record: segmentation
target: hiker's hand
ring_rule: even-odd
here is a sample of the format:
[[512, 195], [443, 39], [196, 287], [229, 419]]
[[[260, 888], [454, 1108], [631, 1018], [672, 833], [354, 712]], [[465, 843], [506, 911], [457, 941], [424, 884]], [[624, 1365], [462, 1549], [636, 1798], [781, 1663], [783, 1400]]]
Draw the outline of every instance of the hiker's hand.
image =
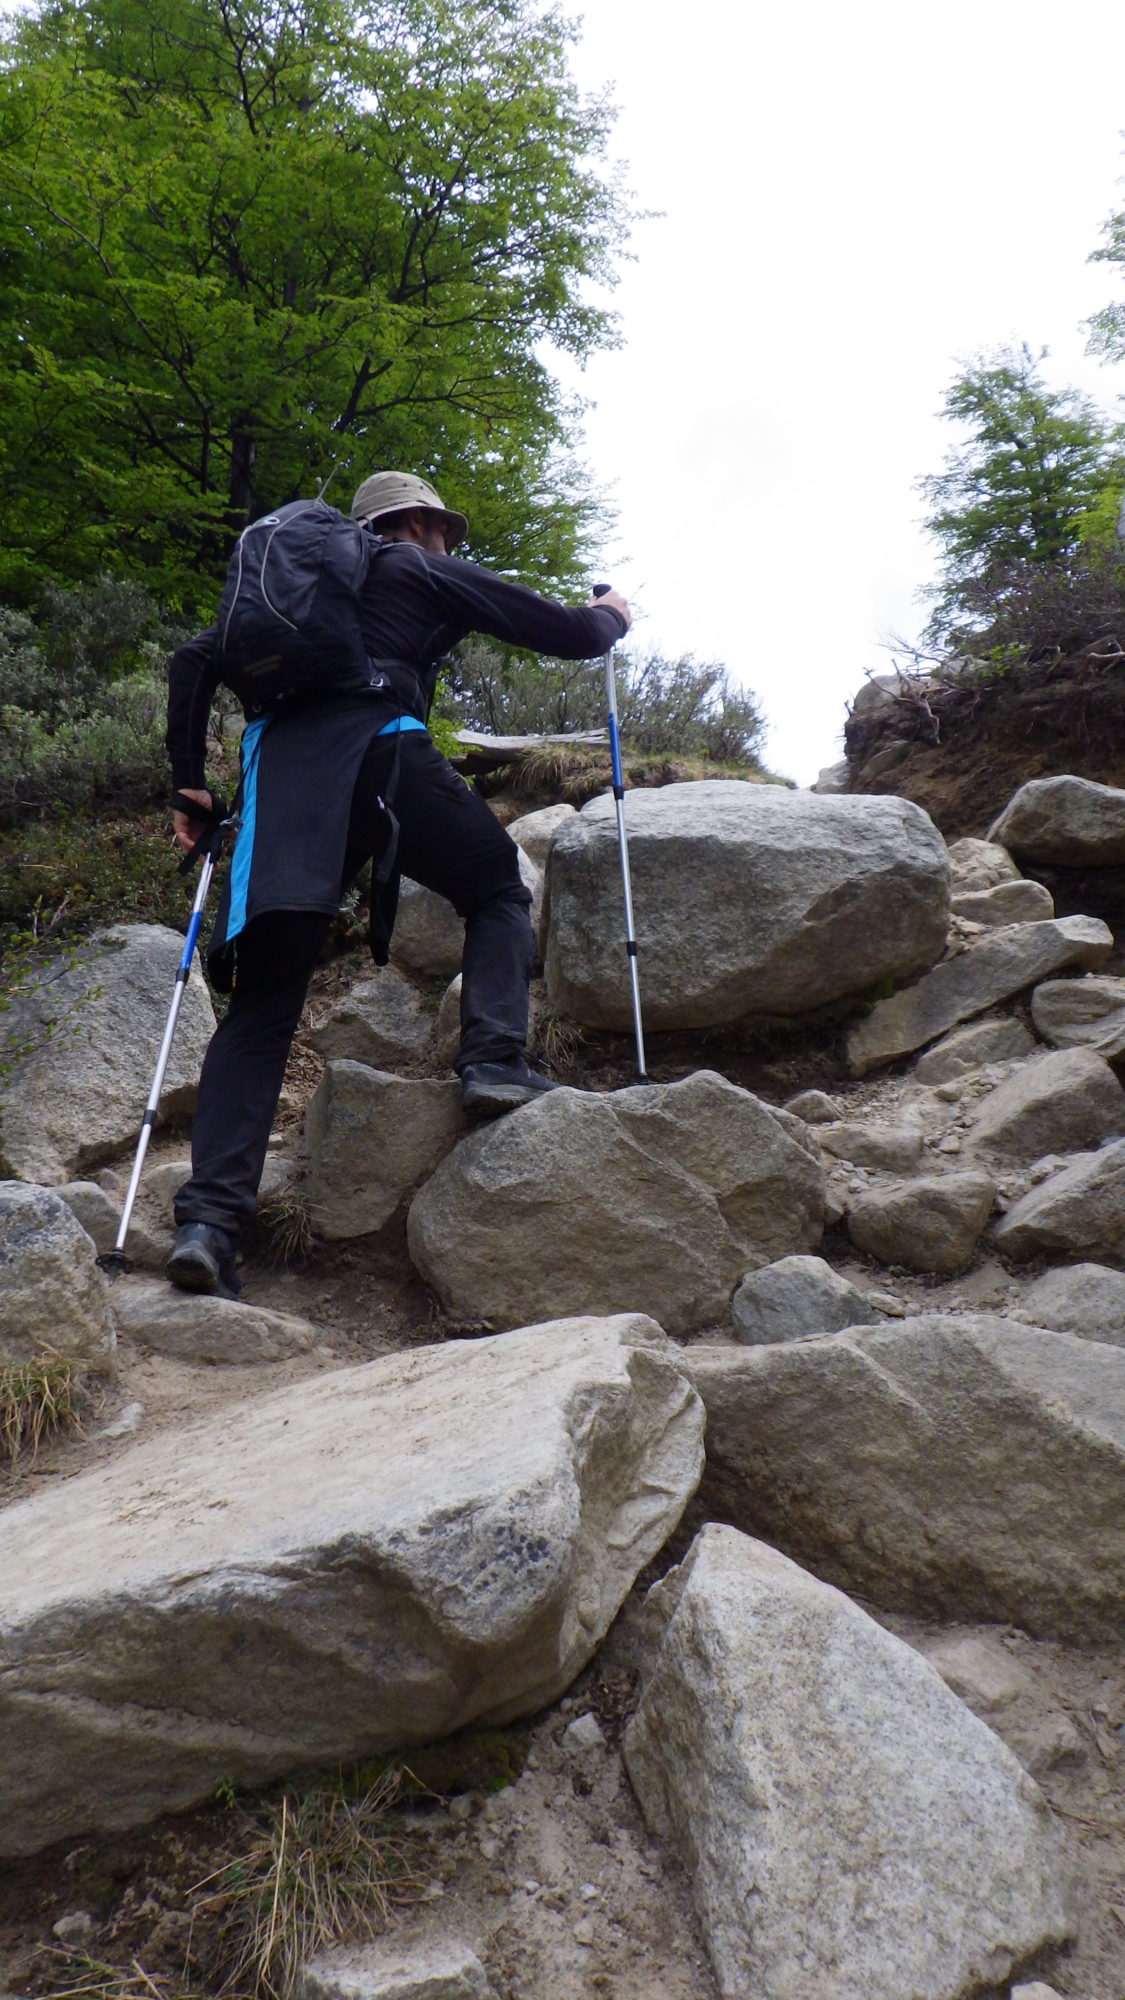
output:
[[198, 801], [205, 813], [197, 820], [182, 812], [173, 810], [173, 825], [177, 842], [185, 852], [190, 852], [204, 830], [206, 823], [206, 815], [210, 813], [212, 805], [212, 797], [209, 791], [180, 787], [183, 796]]
[[632, 625], [632, 617], [627, 600], [616, 590], [611, 589], [603, 591], [600, 595], [592, 594], [587, 603], [592, 606], [610, 606], [624, 617], [627, 631]]

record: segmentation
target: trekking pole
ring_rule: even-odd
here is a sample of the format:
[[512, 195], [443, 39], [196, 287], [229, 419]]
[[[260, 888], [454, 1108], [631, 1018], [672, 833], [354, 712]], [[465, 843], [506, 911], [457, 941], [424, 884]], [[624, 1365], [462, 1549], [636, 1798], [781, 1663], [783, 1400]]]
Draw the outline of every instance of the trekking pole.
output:
[[[154, 1072], [114, 1248], [96, 1259], [97, 1266], [111, 1275], [128, 1274], [134, 1267], [124, 1248], [151, 1133], [157, 1115], [160, 1094], [206, 902], [224, 833], [236, 825], [222, 799], [212, 794], [212, 806], [206, 831], [180, 865], [181, 873], [190, 868], [197, 856], [201, 856], [201, 869], [173, 991], [172, 1000]], [[183, 799], [183, 809], [201, 810], [197, 802]], [[179, 810], [177, 794], [172, 802]]]
[[[612, 772], [623, 894], [626, 935], [639, 1082], [650, 1083], [655, 1080], [647, 1073], [644, 1044], [628, 849], [624, 815], [624, 787], [620, 751], [613, 650], [612, 645], [604, 657]], [[610, 585], [598, 584], [593, 589], [594, 598], [606, 595]]]

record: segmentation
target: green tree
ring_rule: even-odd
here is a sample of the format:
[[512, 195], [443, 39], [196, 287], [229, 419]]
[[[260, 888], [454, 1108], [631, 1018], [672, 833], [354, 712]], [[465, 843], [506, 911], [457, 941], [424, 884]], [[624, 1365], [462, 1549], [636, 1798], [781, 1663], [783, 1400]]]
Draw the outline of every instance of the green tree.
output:
[[920, 490], [933, 509], [924, 524], [942, 547], [941, 582], [927, 594], [936, 600], [927, 637], [940, 643], [958, 622], [978, 619], [992, 585], [1022, 566], [1066, 562], [1086, 543], [1113, 535], [1123, 476], [1121, 427], [1109, 424], [1086, 397], [1073, 390], [1050, 390], [1039, 373], [1045, 351], [1036, 358], [1026, 344], [978, 359], [955, 380], [946, 395], [942, 416], [967, 428], [967, 438], [947, 455], [945, 471], [918, 481]]
[[67, 584], [112, 569], [138, 575], [188, 613], [209, 601], [232, 537], [255, 514], [330, 479], [327, 497], [345, 504], [357, 479], [378, 464], [406, 464], [429, 475], [473, 520], [473, 553], [543, 585], [573, 581], [598, 514], [572, 459], [576, 416], [547, 367], [552, 347], [580, 359], [614, 338], [612, 316], [591, 301], [591, 281], [607, 283], [629, 216], [617, 174], [605, 165], [609, 104], [581, 97], [567, 73], [568, 23], [529, 0], [45, 0], [36, 14], [7, 21], [0, 48], [0, 312], [4, 357], [0, 426], [0, 597], [29, 603], [49, 577]]

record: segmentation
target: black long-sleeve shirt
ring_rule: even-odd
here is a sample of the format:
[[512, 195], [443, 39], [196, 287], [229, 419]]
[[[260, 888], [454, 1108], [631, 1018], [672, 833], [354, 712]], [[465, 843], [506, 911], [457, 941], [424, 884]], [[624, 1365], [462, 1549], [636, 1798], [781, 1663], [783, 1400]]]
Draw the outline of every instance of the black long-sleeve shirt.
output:
[[[622, 614], [607, 605], [567, 607], [456, 556], [432, 553], [410, 542], [386, 542], [370, 567], [360, 608], [364, 642], [372, 660], [407, 662], [418, 685], [418, 701], [406, 700], [405, 707], [425, 721], [442, 658], [471, 631], [563, 659], [593, 658], [614, 646], [628, 628]], [[205, 784], [206, 721], [221, 676], [214, 624], [181, 646], [170, 661], [167, 745], [174, 786], [201, 789]]]

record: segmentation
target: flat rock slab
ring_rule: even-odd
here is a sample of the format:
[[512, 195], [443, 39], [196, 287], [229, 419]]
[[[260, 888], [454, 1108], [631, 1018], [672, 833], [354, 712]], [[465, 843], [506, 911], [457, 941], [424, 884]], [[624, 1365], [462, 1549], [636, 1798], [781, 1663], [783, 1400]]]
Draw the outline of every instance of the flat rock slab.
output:
[[935, 966], [913, 985], [874, 1005], [869, 1015], [849, 1031], [846, 1054], [852, 1073], [858, 1076], [925, 1046], [959, 1024], [1071, 963], [1089, 970], [1102, 962], [1113, 949], [1112, 933], [1100, 920], [1079, 915], [1044, 922], [1026, 923], [983, 934], [971, 948]]
[[320, 1338], [315, 1327], [298, 1317], [251, 1304], [181, 1292], [161, 1278], [126, 1277], [117, 1281], [112, 1288], [111, 1305], [118, 1332], [155, 1351], [187, 1361], [244, 1365], [277, 1361], [309, 1350]]
[[995, 1243], [1011, 1258], [1029, 1258], [1043, 1252], [1099, 1258], [1125, 1255], [1125, 1141], [1115, 1141], [1091, 1153], [1083, 1153], [1016, 1201], [994, 1228]]
[[683, 1360], [707, 1405], [707, 1467], [703, 1495], [711, 1513], [769, 1539], [824, 1577], [885, 1607], [930, 1616], [1015, 1623], [1031, 1633], [1087, 1642], [1121, 1639], [1125, 1624], [1125, 1353], [1114, 1347], [990, 1315], [928, 1315], [775, 1347], [687, 1349]]
[[307, 1109], [305, 1133], [309, 1156], [307, 1188], [315, 1229], [328, 1241], [370, 1234], [382, 1228], [405, 1198], [426, 1179], [469, 1127], [461, 1107], [461, 1084], [455, 1080], [402, 1078], [352, 1061], [330, 1061]]
[[0, 1363], [12, 1367], [49, 1356], [108, 1366], [115, 1347], [108, 1282], [96, 1265], [94, 1244], [59, 1193], [19, 1181], [0, 1181]]
[[1043, 1040], [1058, 1048], [1096, 1043], [1110, 1023], [1110, 1018], [1125, 1010], [1125, 978], [1091, 974], [1081, 978], [1046, 981], [1037, 986], [1031, 997], [1031, 1014], [1037, 1032]]
[[990, 831], [990, 837], [1030, 862], [1085, 868], [1115, 865], [1125, 860], [1125, 790], [1068, 774], [1033, 780], [1020, 787]]
[[[5, 1031], [14, 1047], [27, 1049], [0, 1085], [0, 1174], [51, 1186], [67, 1181], [136, 1141], [172, 998], [184, 938], [159, 925], [122, 925], [103, 932], [55, 972], [49, 967], [40, 986], [5, 1017]], [[160, 1118], [187, 1115], [194, 1107], [199, 1069], [216, 1020], [198, 964], [192, 964], [160, 1098]]]
[[923, 1659], [845, 1598], [772, 1549], [725, 1526], [703, 1529], [686, 1560], [650, 1593], [646, 1608], [658, 1647], [625, 1741], [625, 1761], [648, 1822], [681, 1855], [690, 1875], [723, 2000], [956, 2000], [1005, 1978], [1035, 1951], [1073, 1936], [1072, 1887], [1062, 1836], [1041, 1793], [1000, 1740], [955, 1697]]
[[766, 1105], [716, 1074], [703, 1071], [677, 1084], [634, 1087], [602, 1095], [562, 1089], [477, 1131], [449, 1154], [410, 1205], [407, 1242], [415, 1266], [455, 1318], [508, 1326], [563, 1312], [630, 1310], [649, 1312], [673, 1334], [729, 1323], [731, 1296], [745, 1270], [779, 1256], [817, 1248], [823, 1230], [824, 1170], [815, 1140], [801, 1120]]
[[970, 1143], [974, 1147], [1030, 1163], [1052, 1153], [1069, 1153], [1096, 1145], [1125, 1131], [1125, 1093], [1107, 1062], [1091, 1048], [1075, 1047], [1044, 1053], [1019, 1065], [1015, 1072], [978, 1102], [970, 1123]]
[[986, 1065], [1022, 1059], [1036, 1051], [1037, 1043], [1022, 1022], [1012, 1016], [999, 1019], [972, 1023], [947, 1035], [917, 1061], [912, 1072], [916, 1079], [929, 1085], [952, 1081]]
[[679, 1353], [650, 1321], [636, 1316], [558, 1323], [488, 1340], [456, 1342], [318, 1376], [134, 1448], [112, 1462], [10, 1507], [0, 1517], [0, 1620], [5, 1668], [0, 1708], [0, 1850], [20, 1855], [87, 1830], [127, 1827], [210, 1796], [221, 1777], [246, 1786], [434, 1739], [474, 1722], [499, 1724], [539, 1711], [563, 1692], [595, 1650], [642, 1566], [659, 1550], [697, 1484], [702, 1462], [702, 1408], [679, 1368]]
[[497, 2000], [477, 1954], [467, 1945], [449, 1940], [424, 1939], [411, 1944], [397, 1937], [375, 1939], [366, 1944], [323, 1953], [303, 1967], [297, 1981], [296, 2000]]
[[1054, 901], [1048, 889], [1036, 881], [1020, 879], [1000, 883], [990, 888], [953, 894], [952, 914], [989, 927], [998, 927], [1017, 923], [1048, 920], [1054, 917]]
[[[630, 791], [625, 802], [645, 1023], [655, 1030], [705, 1027], [760, 1013], [799, 1013], [930, 965], [944, 949], [949, 911], [949, 868], [943, 841], [922, 809], [898, 797], [836, 797], [723, 779]], [[548, 929], [545, 966], [549, 1007], [597, 1028], [626, 1029], [632, 1021], [627, 957], [622, 948], [620, 869], [614, 803], [607, 795], [590, 802], [555, 834], [548, 863]]]

